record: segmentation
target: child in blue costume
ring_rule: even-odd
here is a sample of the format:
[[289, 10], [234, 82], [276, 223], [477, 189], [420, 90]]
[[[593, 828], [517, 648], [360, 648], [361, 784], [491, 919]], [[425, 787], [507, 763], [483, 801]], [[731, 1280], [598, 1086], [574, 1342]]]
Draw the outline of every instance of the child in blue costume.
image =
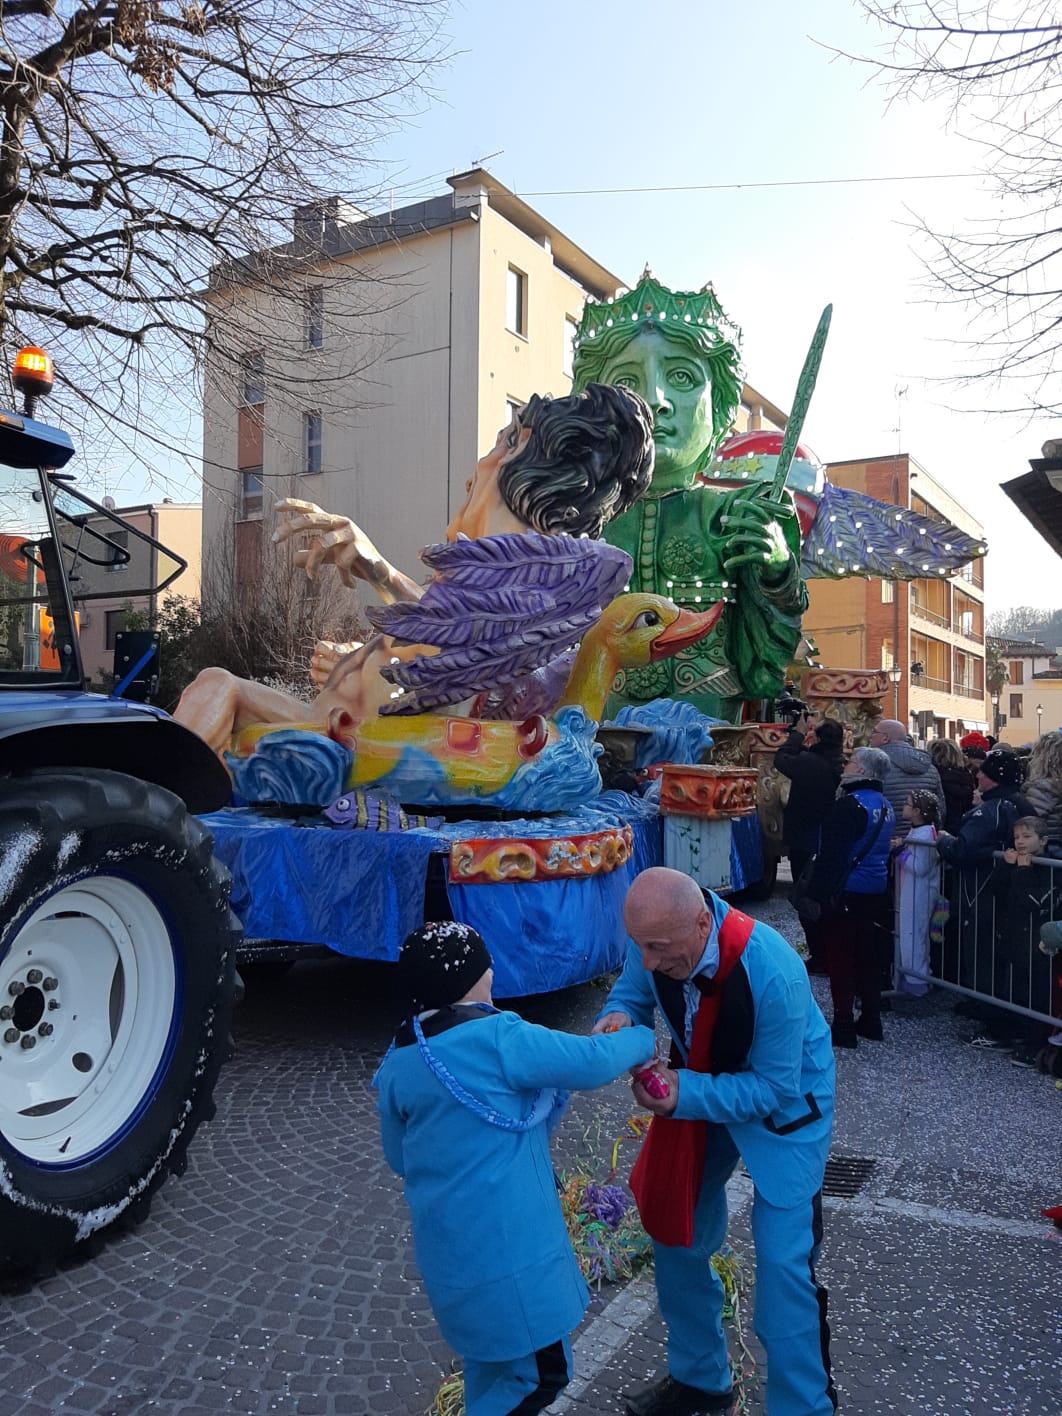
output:
[[507, 1416], [544, 1411], [571, 1378], [569, 1336], [584, 1314], [590, 1297], [568, 1240], [549, 1152], [549, 1122], [559, 1114], [565, 1089], [595, 1089], [652, 1060], [655, 1036], [648, 1027], [626, 1029], [614, 1036], [578, 1037], [533, 1025], [491, 1005], [492, 960], [481, 937], [465, 924], [429, 922], [406, 939], [399, 958], [400, 979], [411, 1008], [376, 1076], [383, 1145], [387, 1161], [404, 1180], [416, 1256], [439, 1328], [463, 1360], [467, 1416]]

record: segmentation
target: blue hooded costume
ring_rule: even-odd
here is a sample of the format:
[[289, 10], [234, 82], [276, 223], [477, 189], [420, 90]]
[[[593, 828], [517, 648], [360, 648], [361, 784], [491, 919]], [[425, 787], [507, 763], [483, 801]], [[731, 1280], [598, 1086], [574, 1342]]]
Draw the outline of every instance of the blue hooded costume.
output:
[[727, 1223], [726, 1183], [741, 1156], [754, 1184], [752, 1226], [757, 1262], [755, 1328], [768, 1356], [767, 1408], [771, 1416], [824, 1416], [837, 1408], [829, 1367], [826, 1293], [815, 1281], [814, 1264], [821, 1239], [821, 1189], [831, 1132], [834, 1091], [834, 1062], [829, 1029], [812, 995], [804, 963], [781, 935], [761, 922], [753, 924], [742, 952], [720, 989], [720, 1011], [712, 1032], [711, 1072], [695, 1072], [686, 1068], [699, 995], [708, 990], [719, 960], [718, 931], [731, 910], [723, 900], [707, 894], [712, 926], [701, 962], [691, 978], [683, 983], [645, 969], [635, 946], [601, 1013], [625, 1012], [636, 1025], [650, 1026], [658, 1007], [669, 1028], [680, 1067], [675, 1119], [708, 1122], [706, 1157], [694, 1214], [691, 1246], [654, 1243], [657, 1291], [668, 1330], [668, 1369], [674, 1380], [720, 1397], [730, 1389], [730, 1373], [722, 1321], [723, 1289], [709, 1262], [724, 1241]]
[[569, 1335], [581, 1319], [590, 1298], [567, 1236], [549, 1151], [549, 1123], [560, 1107], [559, 1090], [597, 1088], [653, 1057], [655, 1035], [645, 1026], [606, 1036], [577, 1037], [524, 1022], [517, 1015], [481, 1005], [449, 1006], [401, 1029], [377, 1076], [383, 1146], [388, 1163], [404, 1179], [416, 1256], [438, 1325], [447, 1341], [463, 1357], [467, 1416], [507, 1416], [514, 1411], [542, 1411], [570, 1379]]

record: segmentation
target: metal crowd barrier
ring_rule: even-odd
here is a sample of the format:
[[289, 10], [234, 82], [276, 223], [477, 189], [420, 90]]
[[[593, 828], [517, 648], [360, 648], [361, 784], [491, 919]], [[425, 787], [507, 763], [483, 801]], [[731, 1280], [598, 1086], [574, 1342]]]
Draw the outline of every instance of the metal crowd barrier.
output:
[[[1019, 922], [1007, 918], [989, 884], [994, 862], [975, 866], [952, 866], [941, 860], [940, 896], [948, 901], [948, 915], [940, 942], [929, 942], [930, 974], [920, 974], [905, 968], [906, 975], [1059, 1027], [1062, 1016], [1062, 955], [1045, 955], [1039, 948], [1040, 924], [1062, 918], [1062, 860], [1036, 857], [1033, 863], [1049, 867], [1051, 885], [1039, 919]], [[899, 971], [901, 922], [898, 892], [895, 917], [895, 967]], [[912, 848], [936, 852], [936, 845], [910, 842]], [[996, 852], [995, 860], [1002, 859], [1002, 852]]]

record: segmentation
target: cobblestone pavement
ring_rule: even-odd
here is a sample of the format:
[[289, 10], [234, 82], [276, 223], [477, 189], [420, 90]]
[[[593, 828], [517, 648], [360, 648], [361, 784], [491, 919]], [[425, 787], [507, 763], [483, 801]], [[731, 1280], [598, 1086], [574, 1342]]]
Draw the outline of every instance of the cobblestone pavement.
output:
[[[385, 980], [379, 969], [331, 961], [300, 965], [284, 979], [252, 985], [236, 1026], [240, 1054], [222, 1077], [217, 1120], [197, 1137], [186, 1176], [165, 1186], [141, 1230], [115, 1242], [93, 1263], [64, 1271], [26, 1294], [0, 1299], [0, 1416], [43, 1416], [44, 1412], [283, 1413], [423, 1413], [449, 1360], [416, 1278], [400, 1191], [380, 1158], [367, 1083], [387, 1037]], [[962, 1045], [964, 1025], [935, 997], [887, 1018], [887, 1042], [840, 1055], [836, 1152], [876, 1161], [868, 1186], [854, 1199], [829, 1201], [821, 1274], [831, 1291], [835, 1365], [843, 1412], [1005, 1413], [1009, 1416], [1056, 1416], [1061, 1409], [1058, 1297], [1062, 1237], [1037, 1217], [1040, 1205], [1061, 1200], [1062, 1095], [1049, 1080]], [[581, 1336], [579, 1379], [557, 1412], [621, 1412], [620, 1393], [663, 1366], [663, 1335], [653, 1310], [650, 1281], [598, 1294]], [[583, 1157], [600, 1174], [629, 1113], [628, 1094], [619, 1085], [575, 1104], [561, 1136], [562, 1162]], [[590, 986], [525, 1004], [528, 1017], [584, 1030], [604, 996]], [[730, 1238], [752, 1272], [745, 1189], [737, 1182]], [[762, 1412], [762, 1374], [752, 1334], [748, 1411]], [[776, 900], [763, 908], [788, 933], [793, 920]]]

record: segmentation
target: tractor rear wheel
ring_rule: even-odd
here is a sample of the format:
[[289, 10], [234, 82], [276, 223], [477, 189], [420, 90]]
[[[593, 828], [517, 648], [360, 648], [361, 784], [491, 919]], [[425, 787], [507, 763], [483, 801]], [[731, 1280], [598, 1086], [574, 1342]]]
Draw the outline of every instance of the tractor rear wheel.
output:
[[199, 1124], [213, 1115], [213, 1088], [227, 1051], [238, 925], [228, 906], [228, 874], [214, 861], [210, 836], [174, 794], [130, 776], [101, 770], [47, 769], [4, 779], [0, 786], [0, 1209], [0, 1278], [10, 1280], [48, 1273], [60, 1260], [90, 1251], [100, 1236], [127, 1221], [144, 1219], [153, 1195], [169, 1173], [183, 1170], [189, 1144]]

